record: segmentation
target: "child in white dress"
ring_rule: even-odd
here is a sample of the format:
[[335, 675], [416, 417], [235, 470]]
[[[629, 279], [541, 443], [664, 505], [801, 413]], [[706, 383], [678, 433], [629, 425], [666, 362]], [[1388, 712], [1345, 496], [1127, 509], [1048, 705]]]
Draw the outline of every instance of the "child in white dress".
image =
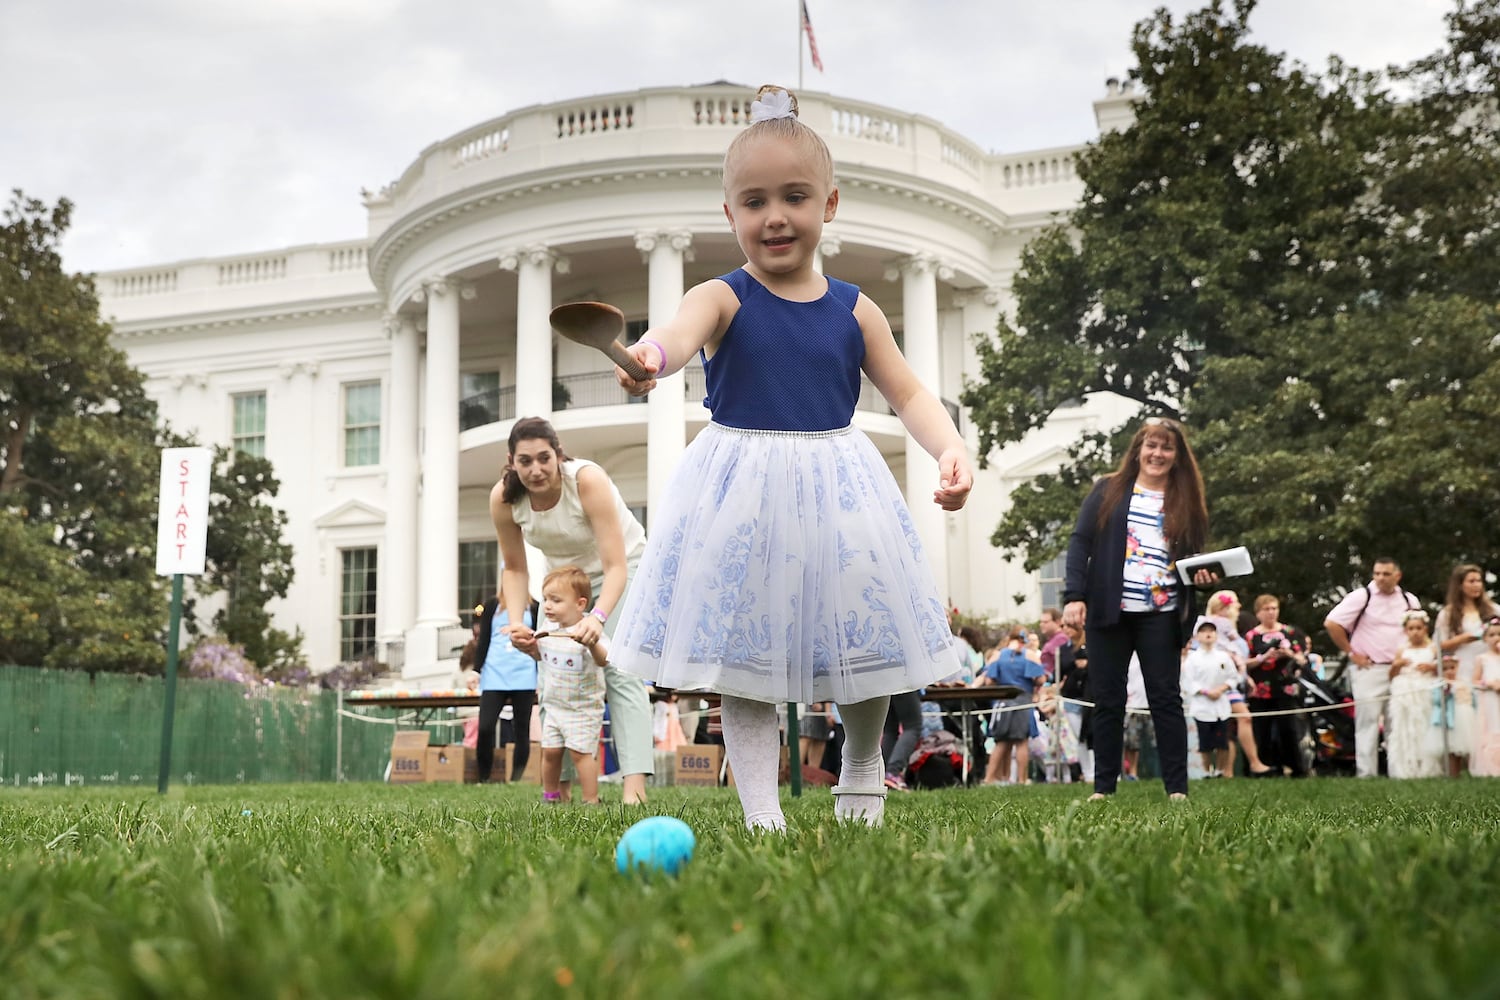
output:
[[603, 721], [606, 690], [603, 669], [609, 658], [607, 640], [602, 636], [586, 647], [566, 632], [585, 617], [593, 591], [589, 579], [578, 566], [560, 567], [544, 577], [541, 606], [547, 621], [538, 635], [539, 693], [543, 722], [541, 743], [543, 756], [542, 777], [544, 801], [562, 802], [560, 786], [564, 751], [571, 755], [583, 801], [592, 805], [598, 802], [598, 774], [595, 757]]
[[1450, 777], [1459, 777], [1470, 755], [1475, 713], [1475, 693], [1472, 684], [1463, 678], [1455, 658], [1445, 656], [1442, 660], [1442, 685], [1431, 692], [1432, 709], [1428, 734], [1428, 754], [1437, 759]]
[[652, 514], [652, 532], [615, 635], [614, 663], [664, 687], [720, 691], [726, 749], [750, 829], [785, 829], [777, 792], [778, 742], [776, 703], [836, 702], [847, 733], [834, 811], [839, 818], [881, 823], [886, 789], [880, 743], [890, 695], [923, 687], [960, 669], [961, 661], [947, 612], [901, 491], [878, 448], [851, 423], [864, 374], [884, 396], [917, 444], [936, 459], [934, 503], [949, 511], [961, 509], [972, 486], [972, 470], [963, 440], [942, 404], [908, 366], [879, 307], [855, 286], [821, 275], [814, 264], [824, 224], [834, 219], [839, 203], [831, 156], [822, 138], [797, 120], [795, 99], [783, 88], [765, 87], [751, 107], [751, 123], [731, 143], [724, 163], [724, 212], [747, 261], [742, 268], [688, 290], [676, 315], [628, 350], [653, 377], [639, 383], [617, 368], [618, 382], [632, 395], [643, 395], [701, 353], [712, 422], [693, 440]]
[[1393, 659], [1390, 668], [1391, 683], [1386, 746], [1388, 775], [1392, 778], [1436, 777], [1441, 773], [1438, 758], [1429, 752], [1428, 732], [1431, 718], [1433, 690], [1438, 686], [1438, 653], [1429, 631], [1429, 615], [1423, 610], [1410, 610], [1402, 617], [1406, 642]]
[[1475, 776], [1500, 777], [1500, 619], [1492, 619], [1485, 625], [1482, 637], [1486, 649], [1476, 657], [1475, 664], [1476, 711], [1471, 739], [1470, 773]]

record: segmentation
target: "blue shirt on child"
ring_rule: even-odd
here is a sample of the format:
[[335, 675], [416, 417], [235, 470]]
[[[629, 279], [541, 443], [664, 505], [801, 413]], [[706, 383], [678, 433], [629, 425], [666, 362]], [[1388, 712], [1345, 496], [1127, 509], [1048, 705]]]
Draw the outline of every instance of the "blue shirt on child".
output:
[[1019, 650], [1007, 648], [1000, 651], [996, 659], [985, 666], [985, 675], [998, 684], [1019, 687], [1024, 695], [1028, 695], [1034, 688], [1034, 680], [1045, 675], [1042, 665], [1029, 659]]
[[[501, 631], [508, 622], [508, 613], [503, 609], [497, 609], [492, 619], [491, 638], [484, 663], [481, 668], [480, 687], [482, 691], [516, 691], [533, 690], [537, 689], [537, 662], [530, 656], [517, 650], [510, 641], [509, 635]], [[522, 617], [527, 627], [534, 627], [529, 609]]]

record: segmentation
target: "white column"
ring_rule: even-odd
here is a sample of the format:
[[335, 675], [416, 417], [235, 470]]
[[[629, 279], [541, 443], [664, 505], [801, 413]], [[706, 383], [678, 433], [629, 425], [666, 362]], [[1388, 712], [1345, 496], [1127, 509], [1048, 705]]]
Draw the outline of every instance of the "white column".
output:
[[382, 609], [382, 639], [388, 642], [402, 637], [416, 619], [417, 514], [419, 434], [418, 379], [420, 368], [420, 338], [411, 317], [388, 313], [384, 325], [390, 344], [390, 368], [387, 382], [388, 392], [386, 462], [386, 523], [379, 574]]
[[[457, 513], [459, 453], [458, 443], [460, 294], [459, 282], [446, 278], [434, 278], [424, 284], [427, 313], [427, 340], [420, 490], [418, 565], [417, 625], [439, 627], [457, 623]], [[425, 660], [425, 650], [417, 650], [418, 662]]]
[[[940, 266], [929, 254], [916, 254], [897, 263], [902, 285], [904, 354], [920, 381], [935, 395], [941, 396], [941, 373], [937, 308], [937, 279]], [[927, 559], [944, 600], [948, 601], [952, 589], [948, 574], [946, 519], [943, 511], [932, 502], [931, 493], [938, 484], [937, 462], [907, 433], [905, 448], [905, 491], [915, 525], [922, 540]]]
[[813, 262], [814, 269], [821, 273], [826, 274], [825, 263], [826, 258], [837, 256], [841, 251], [842, 247], [840, 238], [833, 236], [825, 236], [816, 247]]
[[545, 246], [535, 245], [502, 254], [498, 261], [501, 270], [512, 270], [517, 273], [516, 384], [516, 417], [550, 416], [552, 412], [553, 354], [553, 336], [548, 317], [553, 306], [552, 273], [554, 266], [559, 273], [568, 273], [568, 259], [558, 256]]
[[[948, 516], [950, 599], [955, 606], [968, 609], [976, 605], [976, 594], [995, 592], [992, 550], [987, 537], [994, 522], [976, 513], [961, 517]], [[978, 360], [973, 340], [977, 333], [993, 339], [999, 314], [1000, 291], [994, 286], [963, 291], [954, 296], [953, 303], [960, 311], [960, 370], [965, 376], [978, 377]], [[992, 494], [1000, 481], [995, 473], [980, 473], [976, 464], [976, 490]], [[977, 455], [978, 434], [971, 421], [965, 421], [963, 428], [965, 441], [972, 457]]]
[[[679, 372], [661, 382], [648, 398], [647, 455], [647, 493], [648, 515], [655, 509], [685, 448], [686, 432], [685, 376]], [[648, 266], [648, 326], [655, 327], [668, 322], [675, 314], [684, 293], [684, 261], [691, 258], [692, 234], [684, 229], [665, 232], [641, 232], [636, 234], [635, 244]]]
[[961, 309], [962, 335], [962, 372], [978, 375], [978, 356], [974, 346], [974, 336], [979, 335], [994, 340], [1000, 311], [1001, 292], [998, 287], [991, 286], [986, 288], [977, 288], [955, 295], [954, 304]]

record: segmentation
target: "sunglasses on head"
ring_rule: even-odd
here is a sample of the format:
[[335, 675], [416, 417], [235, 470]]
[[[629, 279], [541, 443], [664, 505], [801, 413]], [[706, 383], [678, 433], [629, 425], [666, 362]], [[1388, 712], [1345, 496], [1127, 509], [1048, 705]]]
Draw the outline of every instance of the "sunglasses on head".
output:
[[1180, 432], [1181, 426], [1175, 420], [1165, 417], [1153, 416], [1145, 418], [1143, 425], [1147, 427], [1164, 427], [1171, 430]]

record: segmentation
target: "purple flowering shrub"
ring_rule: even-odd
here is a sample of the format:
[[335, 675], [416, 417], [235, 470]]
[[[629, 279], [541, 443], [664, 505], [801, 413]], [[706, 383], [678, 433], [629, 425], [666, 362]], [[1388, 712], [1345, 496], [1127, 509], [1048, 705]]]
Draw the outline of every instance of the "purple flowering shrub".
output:
[[203, 639], [191, 646], [186, 659], [186, 671], [188, 676], [196, 678], [220, 680], [249, 685], [260, 683], [260, 676], [253, 663], [247, 658], [241, 645], [231, 643], [222, 637], [215, 636]]
[[357, 660], [341, 663], [328, 671], [317, 675], [313, 679], [325, 689], [334, 690], [350, 690], [368, 687], [373, 680], [386, 672], [387, 667], [372, 655], [367, 655]]

